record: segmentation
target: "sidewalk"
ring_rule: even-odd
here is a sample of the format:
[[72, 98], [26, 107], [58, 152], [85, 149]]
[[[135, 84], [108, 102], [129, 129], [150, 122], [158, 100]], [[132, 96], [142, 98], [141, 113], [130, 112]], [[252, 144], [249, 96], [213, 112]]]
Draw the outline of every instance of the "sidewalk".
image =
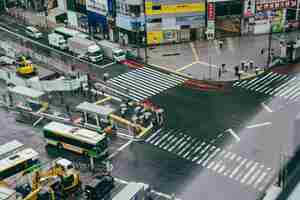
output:
[[[219, 48], [218, 41], [199, 41], [177, 44], [172, 44], [148, 47], [148, 63], [156, 66], [170, 69], [179, 73], [185, 74], [196, 79], [204, 80], [223, 81], [231, 81], [239, 79], [234, 73], [234, 67], [238, 65], [240, 66], [241, 61], [253, 61], [255, 66], [262, 70], [267, 65], [267, 59], [268, 35], [261, 35], [259, 36], [247, 36], [230, 38], [226, 38], [222, 48]], [[46, 18], [41, 14], [30, 11], [25, 11], [21, 13], [25, 18], [27, 23], [28, 21], [33, 25], [43, 26]], [[279, 55], [279, 40], [272, 38], [272, 48], [275, 49], [275, 55]], [[255, 70], [252, 70], [242, 74], [241, 79], [248, 78], [256, 75]], [[226, 71], [219, 76], [219, 69], [222, 64], [226, 64]], [[145, 49], [140, 47], [140, 54], [141, 58], [145, 58]], [[127, 47], [126, 49], [136, 55], [138, 50]], [[294, 37], [298, 33], [288, 33]], [[264, 49], [264, 54], [261, 56], [261, 50]], [[16, 12], [20, 13], [20, 9]], [[50, 26], [55, 26], [55, 23]]]

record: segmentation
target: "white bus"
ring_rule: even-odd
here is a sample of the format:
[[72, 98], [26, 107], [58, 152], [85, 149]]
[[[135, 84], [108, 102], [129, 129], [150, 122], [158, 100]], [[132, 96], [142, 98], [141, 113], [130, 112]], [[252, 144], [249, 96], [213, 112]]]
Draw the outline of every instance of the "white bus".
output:
[[70, 38], [75, 36], [83, 38], [88, 38], [88, 35], [80, 32], [81, 31], [74, 30], [69, 28], [63, 27], [58, 27], [54, 29], [54, 33], [56, 33], [62, 35], [65, 39], [66, 41], [69, 37]]
[[103, 157], [108, 155], [108, 148], [107, 139], [105, 134], [100, 134], [96, 132], [89, 130], [72, 126], [56, 122], [51, 122], [43, 128], [43, 133], [47, 143], [48, 144], [55, 146], [59, 149], [65, 149], [81, 154], [96, 158]]
[[39, 164], [38, 155], [38, 153], [34, 150], [30, 148], [27, 148], [20, 151], [16, 152], [9, 156], [1, 160], [0, 161], [0, 180], [4, 179], [11, 176], [35, 166], [35, 165]]

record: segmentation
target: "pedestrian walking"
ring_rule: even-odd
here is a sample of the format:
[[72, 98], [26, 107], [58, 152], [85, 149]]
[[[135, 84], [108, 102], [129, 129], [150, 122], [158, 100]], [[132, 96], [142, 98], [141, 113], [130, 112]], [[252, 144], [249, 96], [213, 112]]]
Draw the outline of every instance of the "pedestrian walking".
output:
[[235, 66], [234, 68], [235, 72], [235, 75], [238, 76], [239, 72], [239, 66]]
[[241, 70], [243, 70], [244, 72], [245, 68], [245, 64], [246, 62], [245, 61], [241, 61]]
[[249, 62], [249, 67], [251, 71], [254, 69], [254, 63], [251, 59]]
[[218, 41], [219, 45], [219, 48], [222, 49], [223, 45], [223, 41], [221, 40]]
[[264, 53], [264, 49], [261, 49], [260, 54], [263, 55]]
[[109, 76], [109, 74], [108, 73], [104, 73], [103, 76], [103, 81], [106, 82], [108, 80]]
[[218, 79], [220, 80], [222, 72], [221, 67], [219, 67], [218, 72]]
[[222, 67], [222, 71], [223, 73], [226, 72], [225, 66], [227, 65], [224, 63], [220, 66]]

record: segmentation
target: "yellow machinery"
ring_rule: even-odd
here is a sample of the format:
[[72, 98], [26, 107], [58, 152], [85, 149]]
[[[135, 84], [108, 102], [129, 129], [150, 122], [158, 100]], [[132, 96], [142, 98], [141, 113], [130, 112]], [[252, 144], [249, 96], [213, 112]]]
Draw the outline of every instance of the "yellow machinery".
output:
[[25, 57], [26, 56], [22, 56], [18, 59], [16, 69], [17, 74], [19, 74], [21, 76], [25, 76], [25, 77], [29, 76], [33, 76], [36, 75], [37, 72], [36, 67], [33, 66], [32, 62]]
[[80, 188], [81, 184], [79, 173], [79, 171], [75, 169], [71, 161], [63, 158], [59, 158], [53, 162], [53, 166], [49, 169], [45, 171], [38, 171], [32, 176], [31, 191], [23, 200], [33, 200], [44, 199], [42, 195], [46, 195], [48, 200], [55, 200], [57, 195], [62, 195], [62, 193], [75, 191]]

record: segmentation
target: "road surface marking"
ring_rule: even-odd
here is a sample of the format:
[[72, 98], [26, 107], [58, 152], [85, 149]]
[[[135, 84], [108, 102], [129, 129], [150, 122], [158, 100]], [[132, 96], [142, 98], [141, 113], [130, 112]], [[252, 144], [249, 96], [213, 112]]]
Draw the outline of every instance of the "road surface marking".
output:
[[227, 129], [226, 131], [230, 133], [238, 142], [240, 141], [240, 137], [232, 130], [234, 129]]
[[197, 60], [196, 62], [191, 63], [184, 66], [174, 71], [178, 72], [181, 72], [196, 64], [199, 64]]
[[[275, 93], [274, 92], [274, 96], [278, 96], [285, 91], [295, 83], [292, 83], [297, 81], [297, 78], [293, 78], [295, 79], [292, 79], [284, 84], [286, 86], [283, 87]], [[292, 81], [292, 82], [289, 81], [293, 80]]]
[[243, 178], [241, 181], [241, 183], [244, 183], [246, 180], [255, 169], [257, 167], [258, 163], [257, 161], [248, 172]]
[[291, 78], [287, 76], [284, 77], [279, 79], [276, 84], [272, 87], [267, 88], [269, 89], [263, 90], [262, 91], [263, 93], [268, 94], [272, 91], [277, 88], [281, 85], [283, 84]]
[[234, 152], [230, 158], [230, 160], [232, 160], [238, 155], [236, 154]]
[[247, 185], [253, 184], [252, 183], [257, 177], [261, 171], [261, 167], [259, 170], [258, 168], [249, 180], [248, 179]]
[[249, 128], [248, 129], [260, 127], [270, 125], [273, 123], [271, 122], [264, 122], [266, 123], [262, 123], [248, 126], [245, 128]]
[[173, 151], [178, 155], [178, 151], [181, 150], [181, 149], [184, 145], [188, 143], [188, 141], [192, 138], [189, 136], [186, 138], [185, 139], [179, 146], [175, 147], [177, 148]]
[[271, 79], [277, 76], [277, 74], [275, 73], [271, 74], [273, 75], [267, 76], [265, 78], [261, 79], [262, 80], [255, 85], [252, 86], [254, 87], [250, 87], [249, 90], [256, 90], [257, 88], [264, 87], [267, 83], [268, 85], [269, 80], [273, 80]]
[[180, 157], [182, 153], [183, 154], [186, 150], [192, 146], [197, 139], [195, 138], [193, 139], [183, 148], [181, 150], [178, 154]]
[[161, 129], [160, 129], [157, 131], [148, 138], [144, 141], [147, 142], [148, 142], [159, 133], [163, 130]]
[[166, 151], [170, 151], [169, 152], [173, 151], [174, 148], [183, 140], [188, 136], [183, 134], [182, 138], [181, 138], [171, 147]]
[[[194, 150], [192, 150], [192, 151], [188, 157], [187, 158], [187, 159], [191, 159], [194, 160], [192, 159], [196, 157], [194, 155], [198, 153], [199, 149], [200, 151], [202, 147], [203, 146], [207, 143], [203, 142], [201, 142], [203, 143]], [[193, 158], [191, 157], [194, 156]]]
[[172, 140], [176, 135], [175, 136], [174, 132], [169, 136], [171, 137], [169, 137], [158, 146], [160, 148], [164, 148], [162, 147], [166, 144], [168, 144], [168, 142], [172, 141]]
[[243, 86], [244, 88], [249, 89], [253, 86], [254, 86], [260, 82], [261, 81], [262, 81], [269, 76], [273, 74], [273, 72], [270, 72], [266, 75], [261, 77], [250, 84], [248, 84]]
[[190, 46], [192, 50], [195, 60], [195, 61], [199, 61], [200, 60], [198, 55], [197, 51], [193, 42], [190, 42]]
[[114, 152], [108, 156], [108, 159], [110, 159], [114, 157], [120, 153], [122, 151], [133, 142], [133, 140], [129, 140], [128, 142], [123, 145], [118, 149]]
[[298, 83], [295, 84], [297, 85], [294, 85], [289, 88], [278, 96], [282, 97], [283, 96], [287, 98], [289, 96], [285, 94], [287, 94], [295, 89], [299, 87], [300, 83], [299, 81]]
[[220, 150], [222, 149], [219, 148], [215, 149], [215, 150], [207, 159], [203, 164], [205, 166], [207, 165], [205, 164], [209, 164], [208, 163], [212, 158], [216, 156], [219, 151], [222, 151]]
[[197, 164], [201, 164], [202, 162], [203, 161], [208, 157], [210, 152], [216, 148], [215, 146], [211, 146], [211, 148], [207, 150], [203, 157], [197, 162]]
[[161, 137], [160, 137], [159, 141], [158, 139], [155, 143], [152, 144], [155, 146], [159, 145], [161, 141], [162, 141], [167, 137], [169, 136], [170, 132], [169, 130], [167, 133], [166, 133]]
[[187, 158], [187, 156], [191, 153], [198, 147], [199, 147], [199, 145], [200, 141], [196, 141], [198, 142], [194, 143], [193, 147], [188, 150], [183, 156], [183, 158]]
[[229, 152], [223, 157], [225, 158], [227, 158], [233, 153]]
[[255, 89], [255, 91], [260, 92], [261, 92], [267, 88], [269, 88], [269, 85], [274, 81], [277, 79], [281, 78], [282, 77], [277, 75], [275, 76], [274, 76], [262, 85], [259, 87]]
[[236, 180], [238, 181], [243, 175], [246, 171], [247, 174], [247, 169], [250, 167], [253, 162], [251, 159], [250, 161], [247, 161], [249, 162], [245, 165], [244, 169], [239, 172], [235, 179]]
[[272, 95], [276, 92], [278, 92], [287, 85], [296, 80], [298, 78], [295, 77], [287, 81], [278, 87], [274, 89], [274, 90], [269, 93], [271, 95]]
[[268, 112], [272, 113], [273, 111], [270, 107], [263, 102], [261, 104], [265, 110], [266, 109]]
[[229, 177], [232, 178], [234, 177], [236, 173], [237, 173], [244, 163], [246, 163], [247, 159], [245, 157], [244, 160], [241, 162], [240, 163], [234, 170], [234, 172], [233, 170]]
[[287, 97], [288, 98], [292, 100], [300, 94], [299, 89], [300, 91], [300, 87], [298, 88], [289, 94]]
[[258, 178], [254, 184], [254, 188], [257, 188], [259, 184], [264, 178], [267, 174], [266, 172], [263, 172], [261, 176]]

